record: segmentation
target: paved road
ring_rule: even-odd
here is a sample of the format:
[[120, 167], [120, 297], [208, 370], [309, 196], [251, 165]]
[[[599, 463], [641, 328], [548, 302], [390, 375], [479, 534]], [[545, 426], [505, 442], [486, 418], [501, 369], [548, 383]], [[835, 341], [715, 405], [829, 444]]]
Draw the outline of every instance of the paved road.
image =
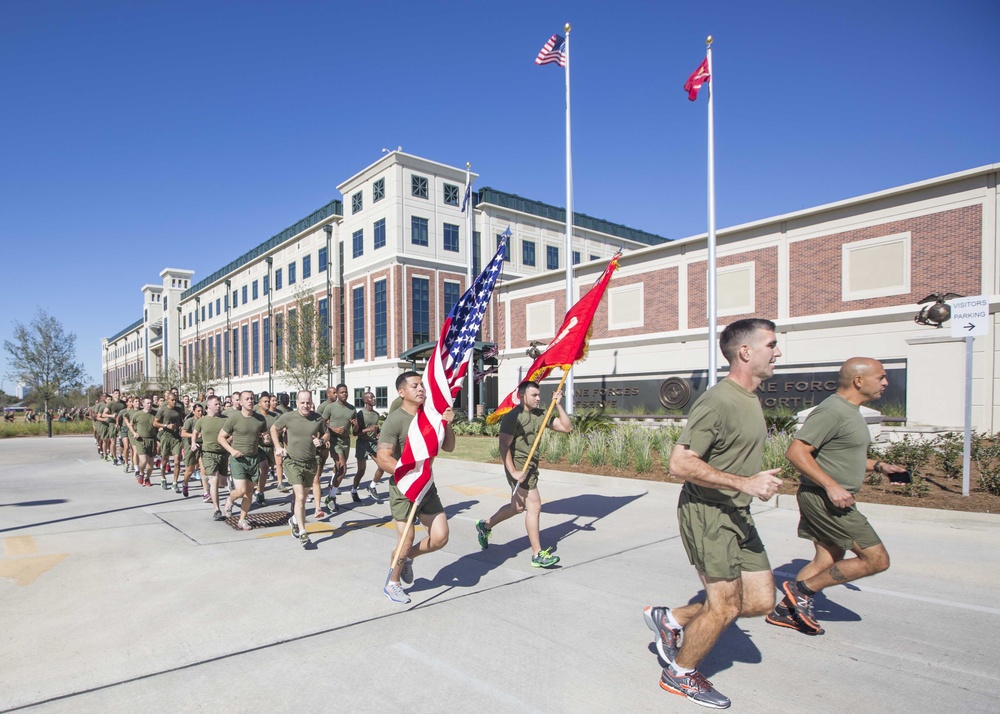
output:
[[[472, 522], [491, 513], [508, 497], [498, 466], [439, 460], [436, 478], [451, 519], [452, 538], [445, 550], [417, 560], [411, 606], [397, 607], [380, 594], [394, 540], [386, 505], [367, 501], [310, 528], [317, 548], [304, 552], [283, 528], [241, 533], [212, 520], [196, 489], [188, 500], [157, 488], [140, 488], [120, 470], [97, 460], [90, 438], [0, 440], [0, 708], [60, 712], [261, 711], [326, 710], [365, 712], [401, 710], [519, 712], [693, 712], [700, 708], [657, 687], [660, 666], [640, 614], [647, 603], [681, 604], [700, 590], [677, 537], [676, 485], [543, 471], [543, 543], [556, 546], [562, 566], [548, 571], [531, 568], [522, 524], [513, 520], [498, 527], [487, 552], [477, 546]], [[741, 621], [727, 630], [702, 668], [740, 712], [1000, 712], [1000, 516], [869, 506], [867, 511], [894, 557], [890, 571], [856, 585], [832, 589], [817, 604], [828, 634], [813, 639], [757, 620]], [[796, 513], [783, 498], [778, 507], [760, 506], [754, 514], [776, 570], [793, 573], [812, 548], [795, 537]]]

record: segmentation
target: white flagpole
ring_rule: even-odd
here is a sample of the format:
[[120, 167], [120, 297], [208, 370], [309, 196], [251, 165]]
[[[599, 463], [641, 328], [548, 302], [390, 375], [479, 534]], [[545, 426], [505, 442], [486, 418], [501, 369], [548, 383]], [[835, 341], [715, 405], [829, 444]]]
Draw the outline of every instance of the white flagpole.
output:
[[[472, 286], [473, 274], [474, 237], [472, 220], [473, 202], [470, 195], [468, 203], [465, 207], [466, 217], [467, 251], [466, 291]], [[468, 409], [467, 417], [470, 422], [475, 418], [474, 407], [474, 392], [475, 352], [473, 344], [473, 355], [467, 376], [467, 397], [466, 401]], [[466, 189], [471, 191], [471, 164], [467, 161], [466, 178]], [[466, 196], [463, 194], [463, 203]], [[448, 306], [449, 311], [452, 306]]]
[[[571, 131], [570, 72], [570, 38], [571, 24], [565, 23], [565, 44], [566, 64], [565, 69], [566, 91], [566, 238], [565, 260], [566, 284], [565, 292], [566, 296], [565, 311], [567, 312], [571, 309], [573, 302], [572, 234], [573, 226], [573, 192], [572, 169]], [[571, 372], [566, 384], [565, 399], [565, 410], [569, 415], [573, 415], [574, 391], [574, 380]]]
[[712, 67], [712, 36], [706, 39], [707, 49], [707, 65], [709, 76], [708, 88], [709, 92], [708, 105], [708, 260], [707, 283], [709, 334], [707, 347], [709, 356], [708, 377], [708, 387], [714, 386], [717, 380], [718, 364], [717, 331], [717, 283], [716, 250], [715, 193], [714, 164], [714, 120], [713, 107], [715, 78]]

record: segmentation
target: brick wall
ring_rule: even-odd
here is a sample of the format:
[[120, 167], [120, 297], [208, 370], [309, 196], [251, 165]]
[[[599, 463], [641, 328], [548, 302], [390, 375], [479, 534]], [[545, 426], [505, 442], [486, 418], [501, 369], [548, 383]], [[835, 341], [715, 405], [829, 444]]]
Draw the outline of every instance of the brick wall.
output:
[[[761, 317], [772, 319], [777, 316], [778, 278], [777, 260], [778, 250], [776, 246], [717, 257], [717, 267], [722, 267], [749, 262], [755, 262], [756, 293], [754, 314], [729, 315], [718, 320], [723, 324], [728, 324], [737, 320], [752, 317]], [[688, 328], [707, 328], [707, 261], [699, 261], [688, 264]]]

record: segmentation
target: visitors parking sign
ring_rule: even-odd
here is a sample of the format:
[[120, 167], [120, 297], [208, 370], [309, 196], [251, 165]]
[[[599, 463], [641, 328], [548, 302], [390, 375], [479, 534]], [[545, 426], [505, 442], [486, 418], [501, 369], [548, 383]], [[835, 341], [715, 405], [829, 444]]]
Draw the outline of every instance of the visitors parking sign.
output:
[[984, 336], [988, 334], [989, 302], [987, 295], [957, 298], [950, 301], [951, 309], [951, 337]]

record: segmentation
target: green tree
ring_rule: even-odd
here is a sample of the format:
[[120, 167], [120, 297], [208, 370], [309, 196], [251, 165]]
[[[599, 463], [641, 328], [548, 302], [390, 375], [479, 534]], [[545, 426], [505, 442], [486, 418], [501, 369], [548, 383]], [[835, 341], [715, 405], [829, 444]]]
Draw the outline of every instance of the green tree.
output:
[[27, 326], [15, 320], [13, 340], [4, 340], [4, 347], [8, 354], [9, 376], [29, 388], [33, 396], [45, 408], [48, 436], [52, 436], [50, 404], [70, 389], [82, 388], [84, 373], [82, 364], [76, 361], [75, 345], [76, 337], [74, 333], [66, 333], [62, 324], [54, 317], [39, 309], [34, 319]]
[[182, 370], [176, 361], [170, 360], [166, 369], [161, 376], [161, 380], [165, 388], [177, 387], [181, 394], [189, 394], [192, 398], [206, 393], [208, 389], [218, 386], [222, 381], [217, 375], [215, 361], [207, 358], [199, 359], [194, 365], [189, 365], [187, 371]]
[[276, 360], [277, 371], [285, 377], [299, 390], [315, 391], [326, 382], [329, 366], [335, 355], [325, 337], [326, 331], [320, 322], [315, 296], [311, 291], [302, 289], [295, 293], [295, 300], [288, 308], [282, 336], [288, 353], [284, 360]]

